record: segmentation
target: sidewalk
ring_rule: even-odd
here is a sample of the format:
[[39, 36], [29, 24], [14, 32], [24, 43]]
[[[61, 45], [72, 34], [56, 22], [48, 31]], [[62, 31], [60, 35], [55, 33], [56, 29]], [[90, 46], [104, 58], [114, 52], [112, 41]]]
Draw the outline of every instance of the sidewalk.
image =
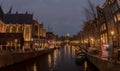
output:
[[120, 62], [117, 57], [116, 55], [116, 57], [114, 56], [115, 57], [109, 56], [108, 51], [101, 51], [103, 52], [99, 51], [101, 52], [98, 52], [94, 53], [96, 52], [92, 53], [87, 52], [87, 53], [92, 55], [103, 60], [104, 60], [115, 63], [119, 63], [120, 65]]

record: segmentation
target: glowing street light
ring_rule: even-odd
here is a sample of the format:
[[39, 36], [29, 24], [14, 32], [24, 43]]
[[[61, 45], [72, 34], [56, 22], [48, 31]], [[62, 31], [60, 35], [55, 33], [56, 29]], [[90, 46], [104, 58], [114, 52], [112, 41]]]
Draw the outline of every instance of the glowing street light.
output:
[[90, 38], [92, 47], [94, 47], [94, 38]]
[[112, 41], [112, 45], [114, 48], [114, 44], [113, 37], [115, 33], [114, 31], [111, 31]]
[[114, 31], [111, 31], [111, 35], [113, 36], [114, 35]]
[[92, 43], [94, 40], [92, 37], [91, 39]]
[[113, 31], [111, 31], [112, 41], [112, 54], [114, 58], [114, 38], [113, 40], [115, 32]]

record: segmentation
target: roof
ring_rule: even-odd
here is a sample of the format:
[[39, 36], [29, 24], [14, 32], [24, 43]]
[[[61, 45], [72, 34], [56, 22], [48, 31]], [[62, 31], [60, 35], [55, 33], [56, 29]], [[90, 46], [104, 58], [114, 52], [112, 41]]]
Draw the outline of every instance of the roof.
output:
[[13, 24], [17, 24], [15, 23], [20, 24], [32, 24], [33, 20], [33, 15], [31, 14], [20, 14], [16, 13], [17, 14], [11, 14], [7, 13], [9, 14], [4, 14], [3, 21], [7, 24], [11, 24], [9, 23]]

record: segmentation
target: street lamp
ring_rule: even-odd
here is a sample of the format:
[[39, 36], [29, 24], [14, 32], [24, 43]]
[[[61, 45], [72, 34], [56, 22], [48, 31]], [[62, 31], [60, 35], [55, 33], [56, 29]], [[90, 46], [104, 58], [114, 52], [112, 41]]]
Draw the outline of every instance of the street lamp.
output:
[[112, 41], [112, 47], [114, 47], [114, 38], [113, 40], [115, 32], [113, 31], [111, 31]]
[[114, 38], [113, 40], [115, 32], [113, 31], [111, 31], [112, 43], [112, 48], [111, 52], [112, 50], [111, 54], [112, 52], [112, 57], [114, 57]]
[[30, 48], [33, 48], [33, 38], [31, 38], [31, 41]]
[[114, 35], [114, 31], [111, 31], [111, 35]]
[[90, 38], [91, 42], [91, 46], [94, 47], [94, 38]]
[[92, 45], [94, 40], [92, 37], [91, 39]]

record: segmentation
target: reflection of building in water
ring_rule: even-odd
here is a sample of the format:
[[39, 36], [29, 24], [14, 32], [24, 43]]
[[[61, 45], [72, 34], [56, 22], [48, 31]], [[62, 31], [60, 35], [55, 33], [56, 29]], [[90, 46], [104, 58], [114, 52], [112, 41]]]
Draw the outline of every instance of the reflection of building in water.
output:
[[54, 60], [53, 63], [55, 67], [56, 65], [56, 63], [59, 55], [58, 54], [58, 50], [55, 50], [54, 53]]
[[58, 61], [60, 61], [61, 55], [61, 51], [58, 50], [58, 57], [57, 55]]
[[[64, 50], [64, 55], [68, 54], [67, 53], [67, 47], [65, 47]], [[66, 57], [65, 55], [64, 59]]]
[[41, 56], [37, 58], [36, 63], [35, 61], [36, 65], [37, 71], [49, 71], [49, 65], [48, 60], [48, 56], [44, 55], [46, 56]]
[[57, 60], [59, 56], [59, 50], [55, 50], [53, 54], [49, 54], [48, 56], [48, 60], [49, 70], [52, 71], [55, 69]]
[[35, 62], [33, 69], [35, 70], [33, 71], [37, 71], [37, 67]]
[[52, 58], [50, 54], [48, 56], [48, 63], [50, 69], [52, 66]]
[[75, 48], [76, 47], [72, 46], [72, 57], [76, 56], [75, 55]]
[[84, 70], [87, 71], [88, 67], [87, 61], [85, 61], [84, 64]]
[[68, 47], [68, 58], [70, 58], [70, 53], [71, 47]]
[[67, 48], [68, 53], [67, 54], [67, 58], [68, 56], [67, 61], [69, 61], [70, 62], [71, 55], [70, 57], [71, 54], [70, 49], [71, 51], [71, 47], [69, 45]]

